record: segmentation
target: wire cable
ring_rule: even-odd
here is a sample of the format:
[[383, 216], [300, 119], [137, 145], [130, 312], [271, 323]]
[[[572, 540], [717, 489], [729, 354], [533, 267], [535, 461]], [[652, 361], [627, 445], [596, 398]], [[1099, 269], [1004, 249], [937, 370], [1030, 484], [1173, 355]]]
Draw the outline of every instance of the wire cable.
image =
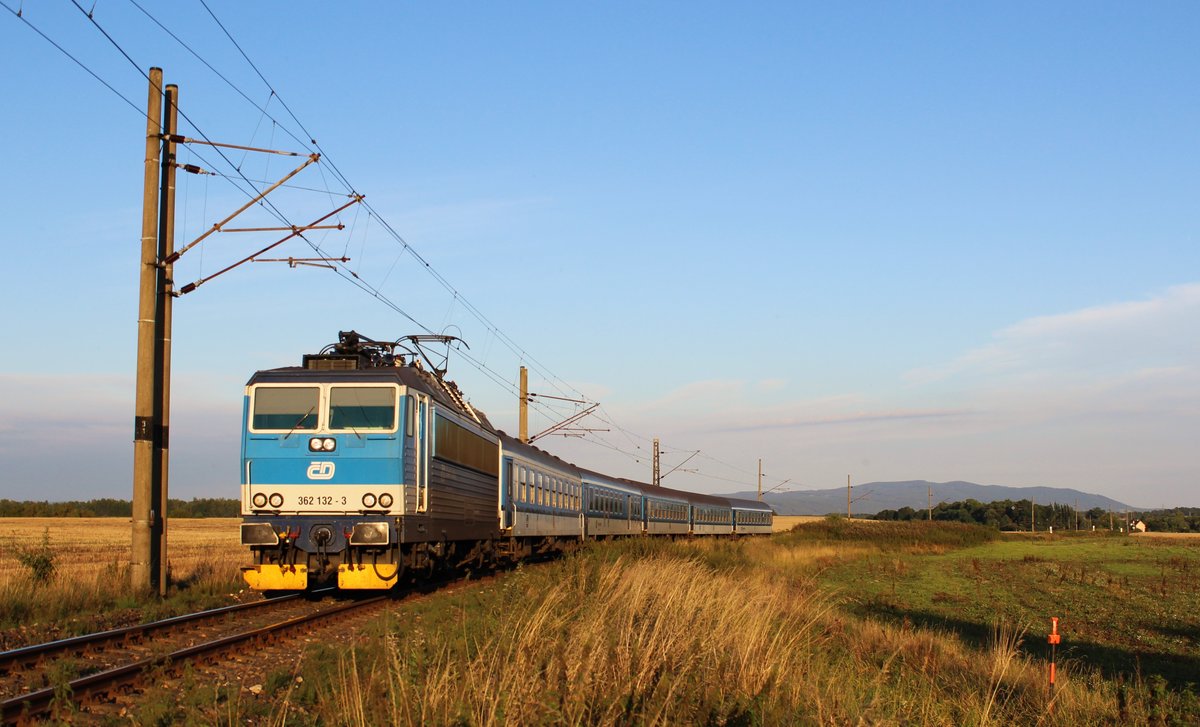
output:
[[2, 6], [63, 54], [127, 104], [141, 117], [147, 118], [146, 112], [105, 80], [89, 67], [69, 52], [26, 18], [23, 13], [15, 10], [4, 1], [0, 0]]
[[[274, 130], [281, 130], [301, 146], [315, 148], [337, 180], [352, 195], [355, 188], [319, 144], [303, 123], [204, 0], [200, 3], [270, 92], [267, 105], [260, 105], [181, 38], [134, 0], [129, 2], [260, 112], [258, 127], [268, 117]], [[385, 232], [442, 287], [452, 295], [451, 311], [456, 303], [479, 322], [491, 336], [541, 376], [546, 383], [561, 394], [572, 394], [591, 402], [585, 394], [553, 372], [498, 326], [467, 298], [387, 221], [370, 203], [362, 200], [368, 220], [374, 217]], [[434, 332], [402, 308], [381, 290], [395, 266], [395, 260], [379, 287], [369, 284], [359, 273], [340, 263], [335, 263], [333, 269], [339, 276], [406, 319], [426, 333]], [[594, 432], [583, 440], [622, 454], [639, 463], [646, 459], [643, 448], [635, 439], [649, 442], [649, 438], [622, 427], [604, 407], [600, 406], [593, 415], [620, 433], [638, 452], [628, 451], [605, 440]], [[4, 1], [0, 0], [1, 5], [122, 100], [140, 116], [147, 116], [141, 108]], [[255, 190], [266, 181], [249, 179], [219, 147], [213, 147], [224, 163], [234, 170], [237, 176], [213, 170], [212, 174], [226, 180], [246, 196], [253, 196], [238, 181]], [[71, 0], [75, 6], [125, 59], [149, 82], [148, 74], [78, 0]], [[459, 350], [465, 360], [503, 389], [515, 392], [511, 382], [477, 358]], [[304, 140], [267, 110], [272, 98], [277, 100], [308, 140]], [[333, 196], [323, 165], [318, 167], [325, 183], [324, 189], [292, 185], [281, 186]], [[270, 200], [262, 200], [262, 206], [284, 225], [293, 226], [287, 216]], [[697, 450], [681, 449], [743, 473], [748, 471]], [[212, 141], [191, 117], [180, 109], [179, 115], [208, 143]], [[548, 418], [557, 412], [538, 401], [533, 410]], [[299, 233], [299, 238], [322, 256], [322, 245]], [[742, 482], [696, 471], [699, 476], [730, 482]], [[213, 167], [202, 155], [190, 150], [208, 166]], [[365, 251], [366, 232], [362, 245]]]

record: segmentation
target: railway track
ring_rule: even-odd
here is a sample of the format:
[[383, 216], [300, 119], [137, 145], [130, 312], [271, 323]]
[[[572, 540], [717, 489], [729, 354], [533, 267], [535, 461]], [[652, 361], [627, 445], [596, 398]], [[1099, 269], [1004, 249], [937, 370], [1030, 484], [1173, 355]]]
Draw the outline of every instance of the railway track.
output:
[[147, 671], [166, 665], [176, 665], [212, 656], [318, 623], [323, 624], [379, 606], [390, 600], [387, 596], [344, 602], [316, 602], [297, 595], [244, 604], [17, 649], [0, 653], [0, 721], [6, 724], [33, 721], [47, 714], [63, 699], [75, 704], [103, 701], [123, 689], [134, 688]]
[[[101, 711], [144, 690], [147, 674], [160, 679], [165, 671], [177, 673], [184, 664], [200, 662], [220, 663], [225, 658], [255, 653], [251, 646], [286, 639], [368, 617], [395, 601], [448, 589], [467, 580], [460, 576], [428, 581], [380, 595], [350, 601], [314, 600], [297, 595], [211, 610], [150, 623], [0, 652], [0, 724], [34, 723], [52, 715], [57, 706], [75, 705]], [[494, 580], [495, 572], [469, 578], [473, 586]]]

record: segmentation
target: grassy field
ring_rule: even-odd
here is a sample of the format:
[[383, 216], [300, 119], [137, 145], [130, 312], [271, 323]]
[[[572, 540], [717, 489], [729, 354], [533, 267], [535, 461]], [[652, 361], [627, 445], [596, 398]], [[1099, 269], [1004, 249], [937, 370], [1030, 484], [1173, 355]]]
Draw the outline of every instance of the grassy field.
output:
[[[1200, 699], [1193, 684], [1200, 626], [1190, 605], [1200, 601], [1193, 574], [1200, 565], [1200, 542], [1098, 536], [1014, 538], [970, 525], [817, 520], [767, 539], [677, 541], [641, 540], [591, 545], [567, 559], [537, 567], [522, 567], [492, 583], [400, 606], [355, 649], [315, 646], [271, 676], [262, 700], [214, 693], [208, 703], [237, 703], [236, 720], [305, 724], [648, 724], [887, 724], [966, 725], [1194, 724], [1200, 721]], [[1062, 617], [1057, 689], [1048, 690], [1045, 638], [1050, 614]], [[192, 717], [201, 721], [227, 718], [216, 709]]]
[[[1006, 535], [975, 526], [808, 518], [792, 531], [745, 540], [632, 541], [590, 545], [568, 559], [504, 574], [498, 580], [398, 606], [355, 648], [312, 645], [266, 679], [261, 697], [245, 691], [249, 686], [205, 687], [190, 707], [172, 707], [171, 720], [199, 723], [382, 724], [924, 724], [1200, 724], [1200, 613], [1200, 539], [1111, 536], [1107, 534]], [[127, 563], [128, 521], [51, 525], [48, 542], [64, 565], [52, 583], [36, 586], [9, 551], [0, 563], [0, 609], [11, 629], [22, 609], [48, 621], [77, 619], [81, 609], [145, 617], [145, 610], [118, 595], [74, 597], [88, 571], [118, 576]], [[175, 521], [172, 565], [179, 573], [175, 609], [200, 595], [217, 602], [237, 598], [236, 568], [244, 560], [234, 521]], [[1046, 635], [1051, 615], [1061, 618], [1057, 689], [1052, 699], [1047, 685]], [[18, 542], [39, 540], [45, 523], [0, 521]], [[54, 598], [75, 598], [74, 609], [48, 605]]]
[[1099, 669], [1109, 677], [1136, 672], [1161, 678], [1177, 687], [1200, 678], [1200, 539], [1165, 539], [1084, 534], [1075, 536], [1002, 537], [988, 546], [917, 555], [882, 552], [835, 564], [823, 573], [822, 581], [844, 593], [847, 609], [860, 616], [948, 629], [975, 644], [986, 640], [996, 619], [1019, 626], [1040, 637], [1028, 647], [1032, 652], [1043, 652], [1051, 617], [1059, 617], [1059, 630], [1067, 634], [1062, 651], [1064, 659]]

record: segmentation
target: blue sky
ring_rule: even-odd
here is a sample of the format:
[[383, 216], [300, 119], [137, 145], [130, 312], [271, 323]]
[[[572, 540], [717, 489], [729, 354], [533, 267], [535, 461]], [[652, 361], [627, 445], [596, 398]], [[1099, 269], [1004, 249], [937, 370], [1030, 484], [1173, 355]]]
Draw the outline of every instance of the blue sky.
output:
[[[751, 487], [758, 456], [772, 483], [814, 489], [856, 480], [922, 479], [1075, 487], [1141, 506], [1199, 505], [1200, 267], [1197, 10], [1195, 4], [753, 4], [445, 4], [208, 3], [279, 95], [272, 94], [197, 1], [145, 8], [268, 113], [268, 118], [125, 0], [99, 0], [93, 17], [142, 68], [158, 64], [181, 89], [183, 112], [211, 139], [305, 151], [283, 100], [328, 156], [295, 181], [329, 194], [284, 189], [275, 202], [291, 221], [310, 221], [340, 204], [339, 170], [379, 214], [343, 213], [346, 230], [310, 238], [425, 326], [462, 334], [489, 374], [453, 357], [451, 374], [502, 429], [516, 430], [512, 385], [522, 358], [468, 311], [467, 300], [535, 362], [534, 391], [576, 390], [604, 404], [607, 432], [544, 444], [578, 464], [645, 479], [650, 436], [663, 438], [667, 469], [702, 451], [666, 483], [715, 493]], [[0, 497], [61, 499], [129, 495], [143, 124], [137, 112], [31, 30], [32, 23], [140, 107], [147, 83], [73, 5], [23, 4], [21, 19], [0, 11], [0, 57], [6, 69], [3, 250], [8, 270], [0, 301], [10, 318], [3, 346]], [[181, 496], [236, 496], [240, 395], [252, 370], [293, 364], [349, 327], [382, 339], [417, 332], [410, 322], [329, 271], [252, 264], [210, 282], [176, 302], [172, 493]], [[191, 240], [246, 199], [224, 178], [180, 179], [178, 242]], [[180, 283], [209, 274], [274, 238], [218, 234], [180, 260]], [[250, 180], [277, 179], [293, 164], [286, 158], [229, 154]], [[383, 219], [463, 296], [458, 300], [383, 230]], [[183, 160], [230, 172], [210, 149], [183, 152]], [[294, 241], [280, 255], [314, 254]]]

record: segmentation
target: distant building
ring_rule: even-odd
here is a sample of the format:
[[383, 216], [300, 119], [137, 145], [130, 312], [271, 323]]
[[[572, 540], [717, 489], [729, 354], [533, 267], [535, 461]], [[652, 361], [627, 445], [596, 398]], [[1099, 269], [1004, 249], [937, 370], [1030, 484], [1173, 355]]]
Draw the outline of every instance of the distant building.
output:
[[1138, 519], [1133, 521], [1130, 525], [1130, 532], [1143, 532], [1143, 533], [1147, 531], [1147, 527], [1143, 520]]

